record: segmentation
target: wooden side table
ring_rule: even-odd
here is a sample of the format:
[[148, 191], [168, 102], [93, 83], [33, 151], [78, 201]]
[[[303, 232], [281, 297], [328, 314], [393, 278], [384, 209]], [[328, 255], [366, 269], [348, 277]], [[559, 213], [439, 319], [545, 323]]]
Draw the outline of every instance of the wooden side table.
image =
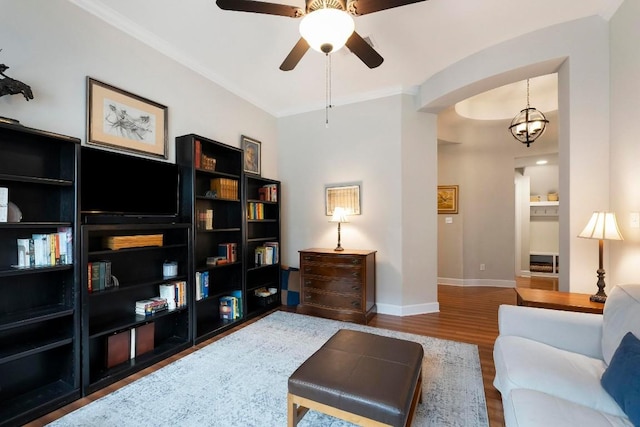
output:
[[603, 313], [604, 303], [592, 302], [589, 294], [572, 293], [547, 290], [523, 288], [517, 288], [516, 291], [518, 305], [524, 306], [553, 309], [560, 310], [601, 314]]
[[332, 249], [313, 248], [300, 251], [300, 264], [301, 286], [300, 303], [297, 308], [297, 313], [313, 315], [344, 321], [349, 321], [366, 324], [376, 312], [375, 295], [375, 257], [376, 251], [368, 250], [352, 250], [336, 251]]

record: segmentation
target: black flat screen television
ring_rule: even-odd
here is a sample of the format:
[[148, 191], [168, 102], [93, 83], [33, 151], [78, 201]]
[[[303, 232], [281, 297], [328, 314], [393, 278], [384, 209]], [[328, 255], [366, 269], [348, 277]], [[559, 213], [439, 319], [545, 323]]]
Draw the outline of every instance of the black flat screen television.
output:
[[179, 211], [179, 168], [176, 164], [82, 146], [80, 160], [80, 210], [83, 223], [98, 222], [123, 221], [134, 218], [160, 219], [177, 218]]

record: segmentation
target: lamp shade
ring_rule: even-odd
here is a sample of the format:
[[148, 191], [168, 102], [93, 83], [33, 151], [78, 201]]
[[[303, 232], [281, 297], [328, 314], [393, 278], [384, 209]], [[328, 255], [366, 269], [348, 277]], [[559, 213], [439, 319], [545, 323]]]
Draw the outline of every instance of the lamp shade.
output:
[[323, 8], [314, 11], [304, 16], [300, 24], [299, 29], [301, 35], [307, 42], [312, 49], [327, 54], [338, 50], [343, 47], [355, 28], [354, 20], [350, 14], [342, 10], [329, 8]]
[[348, 222], [348, 219], [345, 208], [337, 207], [334, 210], [333, 215], [330, 221], [331, 222], [345, 223]]
[[591, 217], [588, 223], [578, 237], [603, 240], [624, 240], [619, 230], [615, 214], [611, 212], [594, 212]]

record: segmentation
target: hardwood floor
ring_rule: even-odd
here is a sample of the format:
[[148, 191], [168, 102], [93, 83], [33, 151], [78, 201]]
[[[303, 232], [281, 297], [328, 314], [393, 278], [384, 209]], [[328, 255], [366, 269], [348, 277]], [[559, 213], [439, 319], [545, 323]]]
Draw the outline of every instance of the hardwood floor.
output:
[[[500, 304], [516, 304], [516, 296], [513, 288], [489, 287], [463, 287], [438, 285], [438, 298], [441, 312], [436, 313], [402, 317], [379, 314], [375, 315], [369, 325], [377, 327], [469, 343], [477, 345], [481, 364], [490, 427], [504, 427], [503, 409], [500, 395], [492, 384], [495, 371], [493, 361], [493, 344], [498, 334], [497, 309]], [[172, 362], [251, 323], [248, 322], [240, 326], [158, 363], [125, 379], [46, 415], [28, 424], [29, 427], [41, 427], [74, 410], [91, 402]], [[557, 278], [517, 278], [516, 283], [517, 287], [526, 287], [542, 289], [557, 289]]]

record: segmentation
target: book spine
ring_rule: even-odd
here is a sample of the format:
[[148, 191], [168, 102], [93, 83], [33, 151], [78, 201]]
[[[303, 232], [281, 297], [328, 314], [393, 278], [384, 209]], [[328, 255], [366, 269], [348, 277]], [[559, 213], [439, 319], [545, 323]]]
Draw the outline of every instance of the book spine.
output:
[[30, 267], [30, 260], [29, 262], [30, 255], [29, 253], [30, 239], [24, 238], [18, 238], [17, 241], [17, 248], [18, 252], [17, 265], [20, 267]]
[[195, 140], [194, 164], [195, 168], [201, 168], [201, 164], [202, 152], [201, 143], [199, 140]]
[[0, 222], [4, 223], [8, 222], [8, 188], [6, 187], [0, 187]]
[[89, 293], [92, 293], [93, 289], [93, 267], [92, 262], [88, 262], [87, 265], [88, 269], [87, 284], [87, 288]]

